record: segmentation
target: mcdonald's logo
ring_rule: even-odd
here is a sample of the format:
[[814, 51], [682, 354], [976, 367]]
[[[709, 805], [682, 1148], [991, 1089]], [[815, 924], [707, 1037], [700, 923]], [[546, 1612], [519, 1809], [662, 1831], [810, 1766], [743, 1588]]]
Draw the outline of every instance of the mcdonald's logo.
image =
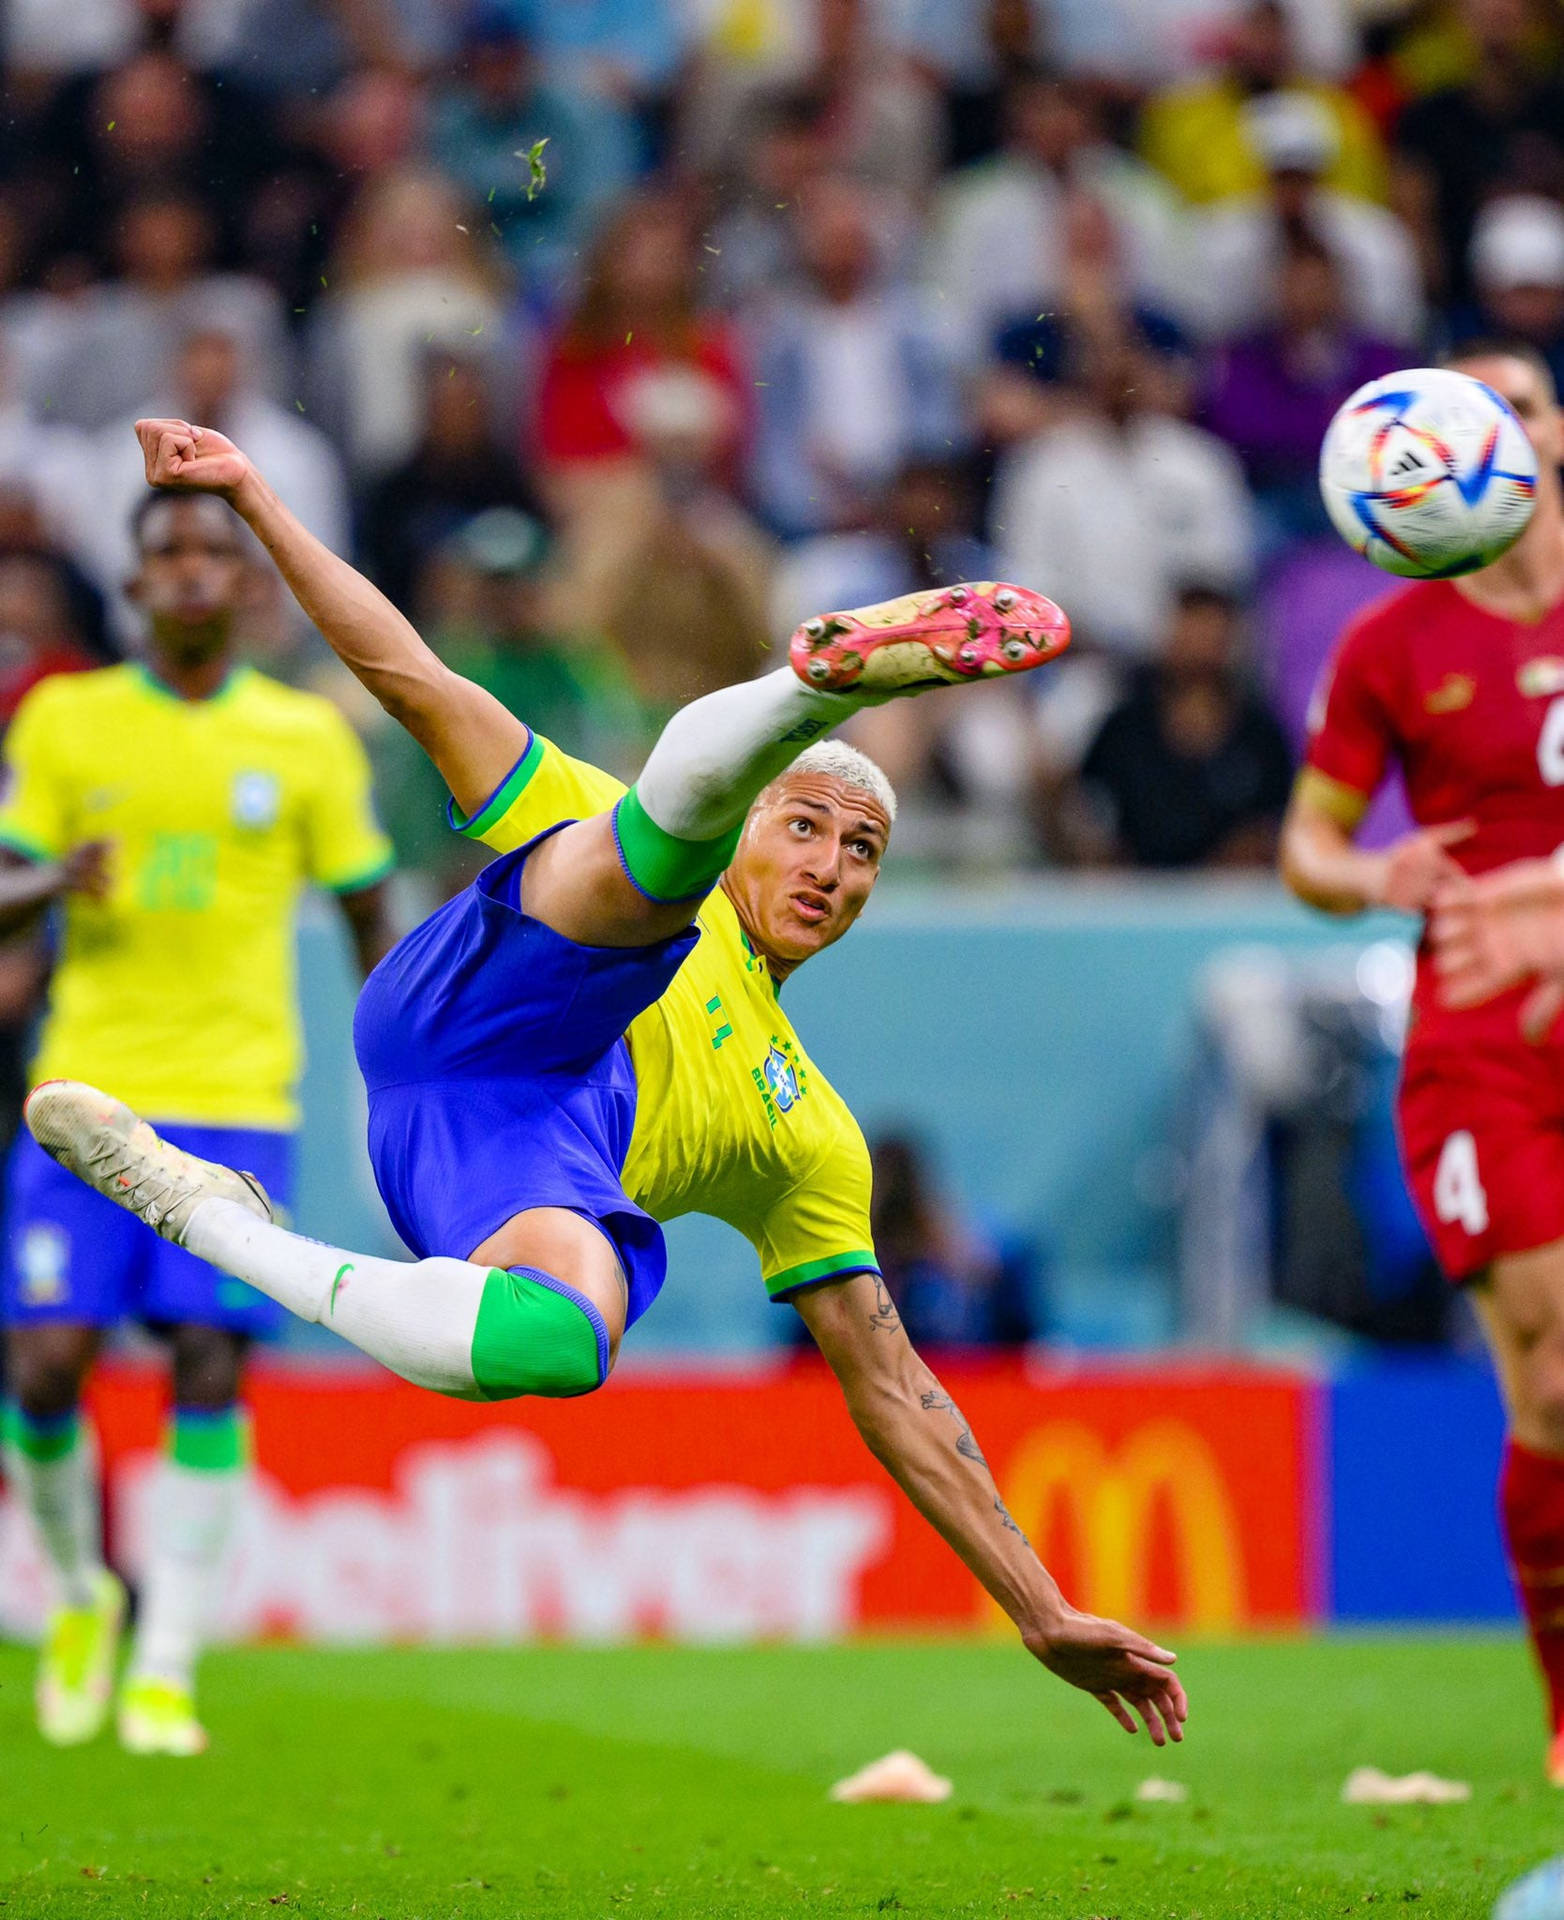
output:
[[[1034, 1429], [1020, 1443], [1007, 1464], [1001, 1489], [1012, 1515], [1043, 1554], [1062, 1517], [1072, 1518], [1078, 1547], [1078, 1575], [1069, 1599], [1084, 1609], [1123, 1620], [1143, 1618], [1148, 1614], [1154, 1513], [1160, 1497], [1172, 1524], [1160, 1534], [1175, 1543], [1177, 1581], [1188, 1625], [1204, 1630], [1229, 1630], [1244, 1622], [1247, 1612], [1245, 1569], [1234, 1506], [1222, 1470], [1209, 1442], [1190, 1425], [1175, 1419], [1158, 1419], [1136, 1428], [1112, 1451], [1097, 1432], [1079, 1422], [1059, 1421]], [[991, 1617], [997, 1610], [984, 1596], [983, 1611]]]

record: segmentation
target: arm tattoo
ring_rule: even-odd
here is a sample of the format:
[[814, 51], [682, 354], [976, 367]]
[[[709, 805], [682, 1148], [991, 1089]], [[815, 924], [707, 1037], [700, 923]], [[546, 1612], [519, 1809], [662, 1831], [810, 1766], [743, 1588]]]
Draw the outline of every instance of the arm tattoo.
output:
[[878, 1272], [872, 1275], [875, 1289], [875, 1305], [870, 1317], [870, 1324], [875, 1330], [894, 1331], [899, 1330], [901, 1324], [898, 1312], [882, 1277]]
[[986, 1467], [986, 1459], [968, 1424], [951, 1397], [939, 1388], [922, 1393], [921, 1406], [926, 1410], [948, 1413], [960, 1428], [955, 1444], [956, 1451], [964, 1458]]
[[1002, 1499], [996, 1497], [994, 1503], [995, 1509], [1001, 1523], [1004, 1528], [1019, 1537], [1026, 1539], [1024, 1533], [1011, 1515]]

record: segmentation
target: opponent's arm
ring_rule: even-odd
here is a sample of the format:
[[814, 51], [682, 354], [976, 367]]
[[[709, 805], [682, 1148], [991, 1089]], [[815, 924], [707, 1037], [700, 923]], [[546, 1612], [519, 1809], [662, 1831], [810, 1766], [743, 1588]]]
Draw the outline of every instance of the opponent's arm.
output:
[[389, 914], [388, 889], [383, 881], [338, 894], [338, 902], [353, 942], [360, 971], [366, 978], [395, 942]]
[[1447, 850], [1474, 831], [1470, 821], [1443, 824], [1411, 833], [1384, 850], [1373, 851], [1357, 847], [1353, 836], [1367, 808], [1367, 799], [1308, 767], [1298, 776], [1280, 837], [1280, 870], [1285, 883], [1304, 902], [1326, 913], [1350, 915], [1378, 905], [1410, 913], [1425, 912], [1439, 887], [1461, 877], [1462, 871]]
[[462, 811], [472, 813], [490, 796], [527, 747], [527, 730], [496, 698], [444, 665], [395, 607], [373, 585], [304, 528], [239, 449], [221, 434], [176, 420], [150, 419], [137, 422], [149, 485], [179, 490], [212, 492], [227, 500], [266, 548], [303, 612], [360, 681], [430, 755]]
[[59, 861], [32, 861], [9, 849], [0, 849], [0, 938], [23, 930], [36, 921], [57, 900], [69, 893], [81, 893], [93, 899], [102, 899], [110, 887], [107, 863], [110, 847], [106, 841], [93, 841], [81, 844]]
[[1004, 1506], [980, 1448], [956, 1405], [913, 1350], [879, 1274], [868, 1273], [797, 1295], [794, 1303], [841, 1385], [851, 1414], [866, 1444], [1016, 1625], [1026, 1649], [1053, 1673], [1097, 1697], [1122, 1727], [1136, 1731], [1130, 1707], [1139, 1712], [1155, 1744], [1181, 1739], [1187, 1706], [1182, 1686], [1170, 1667], [1175, 1656], [1115, 1622], [1084, 1614], [1069, 1606]]

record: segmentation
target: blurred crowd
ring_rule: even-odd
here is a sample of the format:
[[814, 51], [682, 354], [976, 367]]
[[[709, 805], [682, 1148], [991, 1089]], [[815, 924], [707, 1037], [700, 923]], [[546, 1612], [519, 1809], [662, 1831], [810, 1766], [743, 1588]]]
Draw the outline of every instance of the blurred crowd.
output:
[[[877, 709], [856, 724], [905, 794], [904, 850], [928, 862], [1239, 866], [1269, 859], [1314, 672], [1341, 616], [1385, 584], [1329, 535], [1312, 479], [1323, 424], [1353, 386], [1477, 331], [1524, 335], [1564, 373], [1564, 14], [1556, 0], [79, 0], [75, 0], [9, 0], [0, 127], [0, 720], [37, 676], [134, 649], [125, 519], [143, 481], [130, 423], [141, 412], [179, 413], [231, 434], [315, 533], [366, 568], [444, 656], [565, 747], [629, 773], [673, 706], [771, 665], [803, 616], [961, 577], [1015, 577], [1057, 596], [1075, 621], [1073, 654], [1032, 683]], [[461, 876], [432, 769], [360, 700], [260, 567], [245, 640], [268, 670], [336, 692], [370, 739], [402, 861], [443, 888]]]

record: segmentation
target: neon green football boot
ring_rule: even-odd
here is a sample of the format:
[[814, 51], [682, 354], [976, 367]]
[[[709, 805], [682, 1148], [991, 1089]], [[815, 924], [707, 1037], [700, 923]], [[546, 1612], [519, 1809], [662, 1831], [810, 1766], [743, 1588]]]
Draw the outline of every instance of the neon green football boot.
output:
[[191, 1688], [181, 1683], [156, 1676], [128, 1677], [121, 1690], [117, 1718], [119, 1742], [126, 1751], [141, 1755], [162, 1754], [189, 1758], [207, 1750], [208, 1735], [196, 1716]]
[[57, 1609], [49, 1619], [35, 1687], [36, 1720], [42, 1737], [58, 1747], [87, 1743], [99, 1733], [107, 1718], [126, 1604], [125, 1588], [113, 1573], [103, 1568], [96, 1577], [94, 1599], [88, 1607]]

